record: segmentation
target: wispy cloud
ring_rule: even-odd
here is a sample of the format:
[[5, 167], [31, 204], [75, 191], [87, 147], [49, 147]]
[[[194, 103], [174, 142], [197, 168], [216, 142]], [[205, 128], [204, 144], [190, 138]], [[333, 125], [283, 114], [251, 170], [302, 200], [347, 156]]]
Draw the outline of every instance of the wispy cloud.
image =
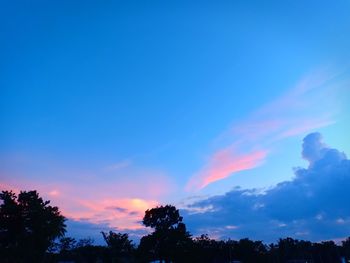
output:
[[261, 150], [249, 153], [248, 154], [236, 153], [234, 149], [227, 148], [219, 151], [214, 154], [211, 159], [208, 165], [201, 171], [191, 179], [187, 186], [187, 190], [202, 188], [210, 184], [211, 183], [225, 178], [231, 174], [240, 171], [251, 169], [259, 165], [265, 158], [267, 154], [267, 151]]
[[109, 165], [104, 168], [104, 170], [108, 172], [109, 171], [115, 171], [123, 169], [130, 166], [132, 164], [131, 160], [127, 159], [125, 160], [123, 160], [119, 162]]
[[186, 187], [187, 190], [198, 190], [212, 183], [230, 176], [235, 173], [245, 170], [257, 167], [263, 163], [269, 152], [271, 152], [273, 144], [283, 139], [294, 136], [305, 134], [315, 129], [327, 126], [336, 123], [335, 119], [339, 106], [337, 102], [339, 84], [337, 86], [336, 77], [340, 74], [323, 71], [319, 71], [308, 75], [297, 83], [297, 85], [278, 98], [255, 111], [245, 118], [235, 123], [215, 139], [216, 149], [208, 158], [206, 163], [202, 169], [191, 177]]

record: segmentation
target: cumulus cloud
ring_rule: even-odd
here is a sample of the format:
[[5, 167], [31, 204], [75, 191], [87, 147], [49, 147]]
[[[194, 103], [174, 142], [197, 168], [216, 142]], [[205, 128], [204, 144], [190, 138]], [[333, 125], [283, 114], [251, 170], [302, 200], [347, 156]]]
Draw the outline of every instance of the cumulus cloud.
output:
[[326, 151], [328, 150], [326, 146], [322, 141], [322, 137], [320, 133], [311, 133], [304, 138], [303, 143], [302, 157], [306, 160], [309, 161], [310, 165], [313, 165], [313, 163], [321, 158], [325, 152]]
[[[322, 136], [318, 133], [312, 133], [305, 137], [303, 143], [302, 156], [309, 161], [309, 167], [295, 169], [295, 177], [290, 181], [283, 182], [270, 189], [262, 191], [258, 189], [243, 189], [237, 188], [221, 196], [217, 196], [196, 202], [189, 206], [189, 211], [184, 211], [186, 221], [194, 233], [198, 234], [202, 232], [213, 233], [221, 238], [241, 238], [246, 236], [267, 241], [273, 241], [280, 237], [290, 236], [299, 238], [318, 240], [342, 238], [350, 234], [350, 207], [347, 202], [350, 198], [350, 161], [343, 152], [331, 148], [322, 142]], [[205, 213], [192, 213], [206, 207], [213, 208]], [[229, 225], [234, 225], [234, 228], [228, 228]]]
[[337, 151], [339, 150], [329, 148], [322, 140], [322, 136], [320, 133], [316, 132], [308, 135], [304, 138], [302, 147], [303, 147], [302, 153], [302, 157], [309, 162], [309, 165], [312, 166], [316, 162], [323, 158], [326, 154], [328, 155], [327, 159], [331, 162], [336, 162], [337, 160], [341, 160], [346, 159], [346, 157], [344, 153]]

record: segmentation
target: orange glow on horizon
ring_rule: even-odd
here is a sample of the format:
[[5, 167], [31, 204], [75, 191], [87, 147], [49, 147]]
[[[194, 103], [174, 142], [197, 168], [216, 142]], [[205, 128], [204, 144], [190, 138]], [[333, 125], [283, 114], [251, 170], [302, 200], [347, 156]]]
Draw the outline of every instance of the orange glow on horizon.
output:
[[[36, 189], [43, 198], [51, 201], [50, 205], [58, 206], [62, 215], [69, 219], [77, 221], [86, 221], [95, 224], [106, 224], [110, 227], [120, 230], [134, 230], [146, 228], [140, 223], [146, 210], [159, 205], [159, 202], [153, 199], [135, 198], [123, 198], [113, 197], [113, 194], [107, 198], [102, 197], [98, 192], [94, 197], [84, 192], [78, 192], [74, 187], [63, 184], [47, 185], [31, 182], [26, 183], [0, 182], [0, 190], [12, 190], [18, 195], [20, 191], [19, 189], [28, 191], [34, 189], [31, 185], [36, 185]], [[24, 184], [28, 187], [23, 187]]]

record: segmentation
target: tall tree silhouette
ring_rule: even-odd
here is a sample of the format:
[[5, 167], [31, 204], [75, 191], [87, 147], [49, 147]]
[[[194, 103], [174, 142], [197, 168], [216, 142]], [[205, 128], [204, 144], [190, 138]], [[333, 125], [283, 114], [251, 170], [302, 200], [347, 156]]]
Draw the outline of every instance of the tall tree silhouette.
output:
[[60, 213], [58, 208], [49, 205], [50, 201], [44, 201], [36, 191], [23, 191], [17, 196], [11, 191], [2, 191], [0, 195], [0, 253], [4, 262], [39, 262], [43, 256], [45, 252], [52, 244], [55, 239], [64, 235], [65, 231], [65, 219]]
[[143, 224], [148, 227], [154, 228], [156, 230], [151, 234], [143, 237], [140, 242], [139, 250], [144, 258], [151, 260], [158, 260], [167, 262], [174, 261], [180, 262], [185, 257], [186, 251], [190, 246], [191, 240], [190, 235], [187, 231], [185, 225], [182, 221], [183, 218], [180, 216], [179, 211], [176, 207], [169, 205], [165, 205], [147, 210], [143, 219]]
[[145, 215], [143, 219], [143, 224], [147, 227], [155, 228], [155, 230], [161, 231], [176, 227], [179, 223], [181, 223], [183, 218], [180, 216], [179, 211], [176, 207], [169, 205], [165, 205], [167, 206], [162, 206], [150, 209], [145, 211]]
[[117, 262], [121, 260], [121, 258], [130, 256], [131, 252], [134, 250], [134, 246], [129, 238], [128, 234], [116, 233], [112, 231], [109, 231], [109, 233], [101, 232], [108, 247], [111, 254], [111, 257], [113, 262]]
[[350, 259], [350, 238], [349, 236], [346, 240], [342, 241], [342, 252], [343, 256], [349, 259]]

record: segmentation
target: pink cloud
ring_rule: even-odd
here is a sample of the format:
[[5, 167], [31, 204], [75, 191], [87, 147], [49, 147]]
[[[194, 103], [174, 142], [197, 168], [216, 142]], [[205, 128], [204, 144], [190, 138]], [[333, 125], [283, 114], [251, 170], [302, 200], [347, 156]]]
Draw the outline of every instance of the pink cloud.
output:
[[113, 192], [109, 192], [106, 197], [92, 189], [78, 189], [71, 185], [59, 183], [48, 185], [38, 181], [33, 181], [29, 182], [21, 181], [21, 183], [8, 182], [0, 182], [0, 190], [13, 190], [18, 194], [20, 190], [37, 190], [45, 200], [51, 200], [51, 203], [58, 206], [62, 214], [69, 219], [76, 220], [82, 220], [97, 224], [102, 223], [107, 224], [111, 227], [121, 230], [131, 229], [129, 230], [143, 229], [144, 227], [138, 222], [142, 220], [145, 211], [150, 208], [157, 206], [159, 204], [158, 200], [136, 197], [116, 197]]
[[319, 71], [308, 75], [282, 96], [253, 112], [241, 121], [235, 123], [215, 139], [216, 150], [211, 155], [208, 161], [201, 170], [191, 177], [186, 187], [187, 190], [196, 190], [203, 188], [216, 181], [224, 179], [237, 172], [254, 168], [262, 164], [268, 153], [272, 151], [273, 144], [286, 138], [305, 134], [315, 129], [321, 128], [335, 123], [335, 117], [339, 107], [337, 99], [337, 90], [342, 85], [338, 85], [336, 79], [339, 73], [327, 73], [324, 71]]
[[[75, 220], [85, 220], [96, 224], [103, 223], [107, 223], [110, 227], [122, 230], [131, 229], [129, 230], [143, 229], [144, 227], [138, 222], [142, 220], [145, 211], [159, 204], [157, 200], [148, 200], [137, 198], [125, 198], [119, 199], [109, 198], [111, 199], [93, 200], [82, 200], [84, 199], [69, 200], [71, 203], [72, 201], [76, 204], [63, 209], [63, 213], [69, 218]], [[65, 207], [64, 202], [63, 203], [63, 207]]]
[[56, 172], [56, 167], [52, 167], [52, 171], [49, 171], [50, 178], [42, 176], [32, 177], [24, 168], [24, 172], [16, 171], [15, 175], [10, 171], [5, 172], [1, 171], [0, 190], [14, 190], [18, 194], [20, 190], [37, 190], [42, 197], [46, 200], [51, 200], [52, 205], [58, 206], [63, 215], [68, 218], [74, 220], [82, 220], [97, 224], [102, 223], [119, 230], [132, 229], [140, 229], [144, 227], [139, 223], [142, 220], [145, 210], [154, 207], [159, 204], [159, 201], [174, 191], [174, 185], [167, 175], [159, 171], [143, 170], [139, 169], [131, 171], [123, 171], [122, 175], [114, 172], [113, 170], [111, 174], [106, 174], [102, 171], [95, 173], [89, 170], [86, 174], [79, 169], [75, 171], [62, 169]]
[[0, 182], [0, 190], [3, 191], [11, 191], [11, 190], [17, 194], [20, 192], [20, 189], [9, 183], [5, 182]]
[[234, 152], [232, 149], [228, 148], [219, 151], [214, 154], [211, 158], [208, 165], [201, 171], [190, 180], [187, 186], [187, 190], [195, 189], [199, 189], [203, 188], [212, 183], [216, 181], [224, 179], [235, 173], [246, 170], [251, 169], [261, 164], [261, 163], [265, 158], [268, 152], [264, 150], [255, 151], [247, 154], [242, 154]]

